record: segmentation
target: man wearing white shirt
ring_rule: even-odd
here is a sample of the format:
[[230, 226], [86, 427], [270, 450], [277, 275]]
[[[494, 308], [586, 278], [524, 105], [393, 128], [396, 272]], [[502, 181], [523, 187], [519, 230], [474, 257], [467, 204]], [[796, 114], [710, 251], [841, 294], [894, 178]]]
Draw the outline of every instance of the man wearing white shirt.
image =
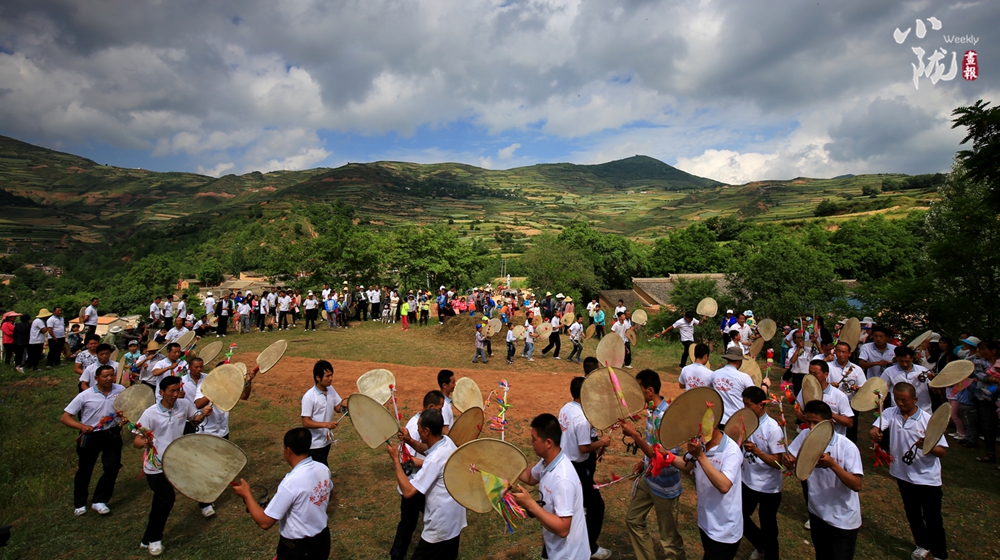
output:
[[244, 334], [251, 332], [252, 324], [251, 318], [253, 310], [249, 298], [246, 298], [238, 304], [237, 311], [240, 315], [239, 324], [239, 331]]
[[699, 439], [687, 442], [687, 454], [694, 458], [693, 462], [686, 461], [684, 453], [674, 458], [673, 466], [682, 472], [694, 474], [697, 494], [698, 521], [705, 558], [715, 560], [733, 560], [737, 554], [743, 533], [742, 495], [742, 475], [743, 453], [736, 443], [722, 431], [715, 427], [711, 439], [703, 444]]
[[65, 325], [62, 308], [57, 305], [53, 310], [53, 314], [46, 320], [47, 334], [49, 349], [47, 357], [47, 367], [55, 367], [60, 365], [60, 357], [63, 351], [65, 344]]
[[753, 341], [753, 330], [747, 323], [747, 318], [745, 314], [742, 313], [737, 316], [737, 322], [732, 326], [731, 330], [735, 330], [739, 332], [740, 336], [740, 342], [744, 355], [749, 354], [749, 349]]
[[399, 488], [404, 498], [412, 498], [419, 493], [425, 496], [424, 523], [420, 539], [411, 560], [455, 560], [458, 556], [461, 531], [467, 526], [465, 509], [452, 498], [444, 484], [443, 477], [444, 468], [448, 460], [457, 448], [450, 438], [443, 434], [444, 421], [441, 412], [435, 409], [429, 409], [422, 412], [418, 424], [420, 439], [428, 445], [422, 467], [410, 480], [407, 476], [399, 459], [399, 451], [396, 445], [387, 445], [387, 451], [392, 460]]
[[153, 303], [149, 307], [149, 312], [148, 317], [152, 326], [158, 326], [161, 322], [162, 314], [160, 306], [161, 302], [161, 296], [156, 296]]
[[592, 557], [585, 517], [581, 481], [560, 447], [562, 432], [557, 419], [553, 415], [545, 413], [535, 417], [531, 423], [531, 442], [534, 453], [542, 460], [521, 474], [518, 480], [529, 485], [538, 485], [544, 505], [540, 505], [529, 492], [519, 485], [511, 493], [522, 508], [541, 523], [546, 558], [553, 560], [585, 560]]
[[788, 353], [786, 365], [789, 374], [794, 387], [793, 391], [796, 395], [801, 391], [802, 381], [809, 370], [809, 365], [814, 357], [813, 347], [805, 343], [803, 335], [801, 331], [796, 331], [793, 337], [793, 344]]
[[215, 313], [216, 300], [213, 296], [213, 292], [209, 291], [204, 301], [204, 305], [205, 313], [214, 315]]
[[[121, 467], [121, 457], [122, 447], [121, 430], [114, 404], [117, 395], [123, 391], [124, 387], [113, 382], [116, 376], [114, 370], [108, 366], [101, 366], [95, 375], [96, 383], [93, 388], [79, 393], [64, 410], [60, 422], [80, 432], [76, 449], [79, 460], [79, 467], [74, 479], [74, 515], [85, 515], [89, 484], [99, 455], [102, 460], [103, 475], [99, 479], [92, 498], [92, 509], [103, 515], [110, 513], [110, 509], [106, 505], [112, 497], [118, 472]], [[74, 419], [79, 414], [79, 423]]]
[[165, 347], [165, 357], [153, 364], [150, 376], [155, 384], [159, 385], [161, 379], [165, 377], [182, 377], [187, 373], [188, 365], [186, 361], [180, 359], [182, 352], [178, 343], [168, 343]]
[[162, 315], [166, 324], [172, 324], [174, 319], [173, 304], [173, 294], [168, 294], [165, 299], [162, 309]]
[[283, 441], [283, 457], [292, 469], [284, 478], [266, 508], [261, 508], [253, 495], [251, 485], [244, 479], [234, 486], [234, 491], [242, 498], [251, 517], [260, 528], [267, 530], [278, 522], [280, 535], [275, 558], [310, 558], [324, 559], [329, 557], [331, 545], [327, 508], [333, 485], [328, 467], [312, 460], [308, 453], [311, 437], [306, 428], [294, 428], [286, 432]]
[[180, 300], [177, 305], [177, 316], [185, 320], [187, 319], [188, 315], [188, 294], [183, 294]]
[[708, 363], [710, 351], [706, 344], [701, 343], [696, 345], [694, 349], [695, 361], [682, 369], [678, 381], [680, 388], [686, 391], [697, 387], [712, 386], [712, 380], [714, 372], [705, 365]]
[[[516, 337], [513, 331], [513, 326], [511, 325], [508, 329], [506, 333], [505, 339], [507, 348], [507, 364], [509, 365], [513, 364], [513, 358], [516, 352]], [[572, 353], [570, 358], [572, 360]], [[575, 347], [574, 350], [575, 353]]]
[[310, 458], [327, 466], [332, 442], [331, 430], [336, 428], [338, 424], [333, 418], [334, 413], [342, 413], [346, 407], [338, 393], [332, 386], [334, 371], [332, 364], [325, 360], [319, 360], [314, 364], [313, 375], [314, 386], [309, 389], [303, 396], [301, 402], [301, 417], [303, 427], [309, 429], [312, 435], [312, 441], [309, 451]]
[[[758, 416], [758, 428], [744, 443], [744, 461], [742, 467], [742, 507], [744, 527], [744, 536], [754, 547], [758, 558], [780, 558], [779, 549], [777, 513], [782, 497], [783, 472], [780, 461], [786, 449], [784, 431], [765, 409], [765, 404], [768, 399], [767, 393], [759, 387], [745, 389], [743, 396], [745, 406]], [[759, 505], [760, 528], [753, 522], [752, 515]]]
[[324, 284], [321, 293], [323, 301], [329, 299], [329, 296], [332, 291], [329, 287], [329, 285], [328, 284]]
[[534, 348], [534, 340], [535, 330], [530, 320], [526, 320], [525, 325], [525, 333], [524, 344], [522, 348], [522, 356], [530, 362], [534, 361], [532, 355]]
[[[683, 317], [656, 335], [657, 338], [662, 335], [670, 331], [675, 329], [680, 332], [680, 337], [683, 347], [680, 364], [679, 368], [684, 368], [688, 358], [689, 348], [694, 342], [694, 328], [701, 323], [691, 311], [687, 311]], [[705, 316], [701, 318], [704, 320]]]
[[96, 298], [92, 298], [91, 303], [84, 312], [84, 324], [86, 333], [92, 335], [96, 334], [96, 328], [98, 324], [98, 315], [97, 308], [99, 303], [99, 299], [95, 297]]
[[935, 375], [922, 366], [914, 363], [914, 351], [906, 346], [898, 346], [894, 348], [895, 364], [884, 369], [881, 376], [888, 388], [888, 392], [892, 394], [895, 383], [908, 383], [915, 388], [917, 406], [926, 413], [931, 414], [932, 410], [929, 386], [928, 383]]
[[888, 332], [882, 327], [873, 327], [871, 337], [873, 341], [861, 345], [859, 352], [859, 365], [866, 370], [866, 375], [867, 379], [880, 376], [883, 370], [891, 365], [895, 357], [895, 346], [888, 343]]
[[177, 317], [174, 321], [173, 327], [167, 332], [166, 339], [168, 343], [177, 342], [189, 330], [184, 325], [183, 318]]
[[305, 310], [305, 322], [304, 331], [308, 331], [311, 325], [314, 332], [316, 331], [316, 321], [319, 310], [319, 302], [315, 297], [313, 292], [309, 291], [306, 298], [303, 302], [303, 306]]
[[159, 383], [160, 402], [146, 409], [135, 424], [142, 426], [134, 431], [133, 447], [146, 450], [144, 457], [143, 469], [147, 483], [153, 493], [153, 498], [145, 532], [140, 544], [140, 548], [148, 549], [152, 556], [159, 556], [163, 550], [162, 540], [163, 531], [175, 500], [175, 490], [162, 471], [162, 454], [172, 442], [183, 435], [184, 426], [187, 421], [193, 421], [197, 424], [213, 412], [210, 406], [198, 411], [191, 402], [181, 398], [181, 380], [177, 377], [164, 377]]
[[551, 330], [547, 345], [542, 351], [542, 357], [546, 356], [547, 352], [554, 348], [553, 355], [555, 359], [560, 359], [559, 355], [561, 348], [560, 331], [561, 333], [561, 312], [554, 310], [551, 319], [549, 319]]
[[[407, 451], [412, 457], [412, 470], [406, 476], [412, 480], [414, 472], [422, 467], [426, 452], [429, 446], [421, 440], [419, 429], [419, 420], [423, 410], [433, 409], [440, 410], [445, 406], [445, 395], [440, 391], [436, 390], [427, 393], [424, 398], [422, 411], [414, 415], [399, 432], [398, 437]], [[425, 496], [420, 493], [408, 498], [403, 495], [401, 490], [397, 485], [397, 490], [401, 495], [400, 512], [400, 517], [393, 544], [390, 550], [390, 560], [403, 560], [412, 540], [412, 535], [425, 508]]]
[[[809, 525], [817, 559], [848, 560], [854, 557], [858, 530], [862, 521], [859, 496], [863, 481], [863, 470], [860, 452], [855, 444], [835, 432], [833, 437], [807, 481], [807, 502], [810, 520]], [[833, 417], [830, 407], [823, 401], [811, 401], [805, 405], [805, 415], [810, 427], [799, 434], [791, 444], [783, 458], [786, 468], [793, 469], [799, 452], [812, 427], [822, 421], [829, 421]]]
[[379, 320], [381, 316], [381, 289], [379, 286], [375, 286], [369, 291], [368, 298], [371, 308], [371, 319], [373, 322]]
[[[816, 377], [819, 381], [823, 390], [822, 401], [830, 407], [836, 433], [846, 437], [846, 430], [855, 424], [854, 413], [846, 396], [840, 391], [831, 386], [828, 382], [829, 368], [828, 363], [821, 359], [814, 359], [810, 364], [809, 373]], [[804, 397], [801, 390], [795, 399], [799, 406], [796, 411], [799, 422], [807, 422], [803, 411], [805, 407]]]
[[582, 354], [583, 348], [582, 337], [584, 330], [582, 316], [577, 316], [573, 324], [568, 329], [570, 341], [574, 347], [567, 360], [572, 361], [574, 356], [576, 356], [576, 361], [581, 364], [582, 358]]
[[278, 330], [288, 330], [288, 316], [291, 310], [292, 298], [284, 290], [280, 290], [277, 304], [278, 306]]
[[610, 434], [600, 439], [596, 439], [596, 432], [584, 414], [580, 400], [581, 390], [585, 377], [576, 377], [571, 380], [570, 389], [572, 400], [561, 408], [558, 419], [562, 434], [560, 448], [573, 467], [581, 483], [589, 544], [590, 558], [605, 559], [611, 557], [611, 551], [602, 548], [597, 543], [603, 524], [605, 504], [599, 490], [594, 488], [594, 474], [597, 462], [596, 452], [610, 445]]
[[119, 365], [117, 362], [111, 361], [110, 357], [113, 350], [111, 346], [107, 344], [99, 344], [96, 348], [97, 360], [93, 362], [84, 369], [78, 380], [80, 384], [80, 390], [84, 391], [94, 386], [96, 373], [99, 367], [107, 365], [112, 367], [117, 375]]
[[443, 434], [447, 435], [450, 431], [450, 429], [454, 422], [454, 411], [451, 396], [455, 388], [456, 383], [454, 371], [443, 369], [438, 372], [437, 377], [437, 382], [439, 389], [445, 396], [445, 402], [441, 410], [444, 423]]
[[[863, 371], [859, 366], [849, 361], [851, 350], [850, 345], [845, 342], [838, 342], [834, 351], [834, 360], [828, 362], [829, 370], [828, 383], [844, 393], [848, 401], [852, 401], [857, 391], [864, 383], [865, 379]], [[847, 429], [846, 436], [852, 442], [857, 443], [858, 423], [854, 422], [852, 426]], [[859, 413], [852, 409], [853, 417], [859, 419]]]
[[719, 393], [722, 398], [724, 410], [716, 413], [722, 415], [719, 424], [725, 424], [731, 415], [743, 407], [743, 400], [742, 395], [746, 388], [755, 386], [752, 378], [747, 374], [737, 369], [742, 365], [743, 357], [742, 353], [736, 349], [731, 349], [722, 357], [728, 361], [726, 365], [713, 373], [711, 386]]
[[591, 302], [588, 303], [586, 307], [590, 323], [588, 324], [592, 325], [595, 323], [594, 318], [595, 313], [595, 309], [598, 305], [598, 301], [597, 298], [593, 298]]
[[881, 442], [884, 433], [890, 433], [889, 453], [897, 459], [889, 464], [889, 473], [896, 479], [912, 534], [917, 547], [912, 554], [912, 558], [925, 558], [930, 552], [936, 560], [949, 558], [942, 518], [942, 484], [940, 459], [946, 456], [948, 445], [944, 436], [940, 437], [928, 456], [923, 453], [923, 440], [931, 414], [917, 406], [917, 394], [913, 385], [901, 380], [893, 389], [893, 399], [895, 406], [886, 409], [871, 430], [872, 442]]
[[47, 338], [48, 328], [46, 324], [47, 319], [51, 317], [52, 313], [43, 308], [39, 312], [30, 325], [29, 336], [27, 351], [27, 357], [24, 366], [25, 370], [31, 369], [38, 371], [45, 344]]

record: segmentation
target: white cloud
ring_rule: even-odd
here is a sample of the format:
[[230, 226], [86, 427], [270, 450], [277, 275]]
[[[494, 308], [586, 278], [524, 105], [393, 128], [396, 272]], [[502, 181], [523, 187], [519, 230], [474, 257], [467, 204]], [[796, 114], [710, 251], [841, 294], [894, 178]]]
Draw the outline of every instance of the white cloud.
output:
[[515, 151], [521, 147], [521, 143], [514, 143], [498, 150], [498, 158], [505, 161], [510, 160], [513, 156]]
[[231, 170], [235, 167], [235, 164], [231, 162], [223, 162], [212, 168], [208, 169], [202, 166], [197, 166], [198, 173], [215, 177], [219, 177]]

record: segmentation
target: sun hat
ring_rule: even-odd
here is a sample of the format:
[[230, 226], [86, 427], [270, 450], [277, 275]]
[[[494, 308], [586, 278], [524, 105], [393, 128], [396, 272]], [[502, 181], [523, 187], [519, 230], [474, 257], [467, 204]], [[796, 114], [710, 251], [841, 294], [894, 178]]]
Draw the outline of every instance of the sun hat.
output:
[[734, 346], [728, 350], [723, 354], [723, 358], [729, 361], [743, 361], [744, 357], [740, 349]]
[[134, 340], [130, 340], [127, 344], [127, 346], [131, 347], [132, 346], [138, 346], [138, 341], [133, 339]]
[[963, 343], [969, 345], [973, 347], [978, 347], [981, 341], [978, 337], [972, 336], [967, 338], [960, 341]]
[[40, 310], [36, 316], [36, 318], [43, 319], [52, 316], [52, 313], [46, 308], [45, 308], [40, 309]]

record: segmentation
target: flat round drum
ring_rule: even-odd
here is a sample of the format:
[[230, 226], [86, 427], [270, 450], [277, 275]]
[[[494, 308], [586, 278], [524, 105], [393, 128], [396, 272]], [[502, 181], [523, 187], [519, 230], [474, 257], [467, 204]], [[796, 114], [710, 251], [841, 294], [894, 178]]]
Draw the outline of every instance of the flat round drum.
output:
[[245, 466], [248, 461], [246, 454], [237, 446], [226, 439], [206, 434], [189, 434], [175, 440], [163, 451], [163, 471], [167, 479], [180, 493], [197, 502], [212, 503], [220, 496]]

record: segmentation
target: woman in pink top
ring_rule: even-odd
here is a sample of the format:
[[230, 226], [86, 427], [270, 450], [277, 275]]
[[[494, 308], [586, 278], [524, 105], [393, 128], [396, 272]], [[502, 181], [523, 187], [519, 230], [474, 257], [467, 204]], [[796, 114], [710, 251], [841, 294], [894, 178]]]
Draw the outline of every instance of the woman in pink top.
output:
[[10, 315], [3, 320], [2, 325], [2, 341], [4, 357], [4, 363], [9, 365], [15, 354], [14, 334], [15, 320], [20, 316], [16, 315]]

